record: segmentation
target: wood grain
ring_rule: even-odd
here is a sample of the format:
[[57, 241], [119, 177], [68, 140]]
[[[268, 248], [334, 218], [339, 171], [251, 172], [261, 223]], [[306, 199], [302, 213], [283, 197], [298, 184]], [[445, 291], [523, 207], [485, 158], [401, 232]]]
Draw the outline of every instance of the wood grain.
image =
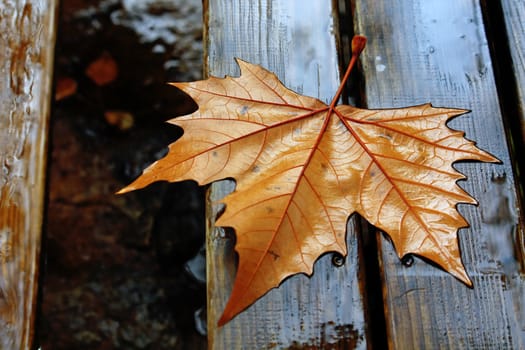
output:
[[522, 143], [525, 139], [525, 1], [521, 0], [506, 0], [501, 2], [508, 39], [512, 62], [512, 69], [517, 82], [517, 87], [518, 101], [515, 101], [519, 107], [520, 116], [515, 116], [520, 118]]
[[354, 0], [355, 31], [368, 37], [369, 43], [361, 58], [365, 85], [365, 100], [370, 108], [402, 107], [430, 102], [434, 105], [469, 109], [473, 112], [449, 122], [451, 128], [465, 130], [467, 138], [475, 140], [479, 146], [501, 159], [503, 164], [459, 163], [455, 167], [469, 177], [459, 184], [479, 200], [479, 206], [460, 205], [459, 210], [471, 224], [470, 228], [461, 230], [459, 236], [464, 264], [475, 286], [470, 289], [446, 273], [417, 258], [411, 267], [403, 267], [390, 242], [384, 238], [380, 239], [387, 327], [390, 347], [396, 349], [444, 348], [449, 349], [519, 349], [525, 347], [524, 276], [519, 271], [515, 256], [517, 231], [521, 229], [517, 215], [520, 210], [502, 120], [480, 8], [476, 1], [434, 0], [418, 0], [398, 2], [394, 7], [389, 0], [370, 1]]
[[53, 58], [55, 37], [55, 17], [57, 0], [3, 0], [0, 9], [0, 212], [0, 349], [32, 349], [37, 291], [41, 234], [44, 206], [44, 181], [47, 145], [47, 135], [51, 96]]
[[[207, 254], [208, 294], [208, 336], [210, 349], [279, 349], [292, 347], [344, 349], [366, 348], [363, 299], [358, 281], [359, 269], [357, 242], [354, 232], [356, 224], [353, 220], [349, 223], [347, 239], [349, 254], [343, 267], [337, 268], [333, 266], [329, 255], [323, 257], [316, 263], [313, 276], [309, 278], [299, 275], [286, 280], [279, 288], [271, 291], [248, 309], [223, 327], [217, 328], [217, 322], [229, 296], [235, 274], [234, 235], [214, 226], [214, 221], [221, 206], [211, 205], [235, 188], [233, 182], [220, 182], [211, 187], [208, 212]], [[300, 0], [289, 1], [265, 0], [250, 1], [208, 0], [205, 4], [205, 19], [206, 73], [215, 76], [238, 75], [238, 69], [233, 58], [238, 57], [274, 71], [286, 86], [300, 93], [316, 97], [328, 103], [339, 85], [338, 58], [336, 48], [337, 21], [335, 17], [335, 6], [329, 2], [320, 0], [308, 2], [308, 7]]]

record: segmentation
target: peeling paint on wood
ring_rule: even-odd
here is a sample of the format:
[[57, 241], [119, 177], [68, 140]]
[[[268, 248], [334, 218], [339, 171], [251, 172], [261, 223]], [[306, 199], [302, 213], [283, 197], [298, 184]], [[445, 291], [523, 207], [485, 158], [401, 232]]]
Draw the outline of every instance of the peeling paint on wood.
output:
[[47, 135], [51, 95], [52, 60], [55, 40], [55, 17], [57, 0], [4, 0], [0, 9], [0, 227], [0, 349], [28, 349], [32, 347], [41, 238], [44, 192], [45, 157], [47, 146]]

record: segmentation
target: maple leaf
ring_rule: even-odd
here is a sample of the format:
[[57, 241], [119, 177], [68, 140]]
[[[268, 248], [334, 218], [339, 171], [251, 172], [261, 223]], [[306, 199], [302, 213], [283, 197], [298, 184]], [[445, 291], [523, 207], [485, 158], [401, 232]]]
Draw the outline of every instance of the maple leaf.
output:
[[433, 107], [429, 104], [397, 109], [370, 110], [344, 105], [335, 106], [344, 84], [366, 42], [365, 37], [355, 36], [352, 47], [352, 58], [342, 83], [330, 106], [314, 98], [300, 95], [286, 88], [274, 74], [257, 65], [237, 60], [241, 70], [240, 77], [211, 78], [201, 81], [173, 84], [187, 93], [197, 102], [199, 109], [193, 114], [168, 121], [185, 129], [183, 136], [171, 146], [167, 155], [147, 168], [139, 178], [120, 192], [125, 192], [140, 188], [158, 180], [177, 181], [192, 179], [202, 185], [226, 178], [235, 178], [237, 188], [222, 201], [227, 206], [215, 225], [234, 228], [237, 238], [235, 249], [239, 255], [239, 263], [232, 293], [218, 325], [224, 324], [290, 275], [299, 273], [312, 274], [314, 263], [320, 255], [331, 251], [346, 256], [346, 224], [349, 216], [356, 212], [390, 236], [399, 256], [415, 254], [431, 260], [466, 284], [472, 285], [461, 262], [457, 237], [458, 229], [469, 225], [456, 209], [457, 203], [475, 203], [474, 199], [458, 186], [456, 181], [465, 177], [451, 166], [458, 160], [498, 161], [494, 157], [476, 147], [474, 143], [465, 139], [463, 132], [451, 130], [446, 125], [447, 121], [468, 111], [457, 109]]

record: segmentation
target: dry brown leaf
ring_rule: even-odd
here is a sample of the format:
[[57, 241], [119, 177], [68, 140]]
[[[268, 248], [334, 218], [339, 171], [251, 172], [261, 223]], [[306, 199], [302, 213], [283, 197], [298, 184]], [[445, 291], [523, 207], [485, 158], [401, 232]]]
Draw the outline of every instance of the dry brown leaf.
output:
[[[182, 138], [170, 146], [170, 151], [164, 158], [154, 163], [134, 182], [120, 192], [127, 192], [160, 180], [177, 181], [192, 179], [203, 185], [225, 178], [235, 178], [236, 190], [225, 198], [226, 208], [216, 225], [234, 228], [237, 236], [236, 249], [239, 255], [239, 265], [232, 293], [219, 323], [224, 324], [290, 275], [298, 273], [311, 274], [317, 258], [328, 251], [346, 255], [345, 231], [348, 217], [356, 211], [377, 228], [389, 234], [400, 257], [412, 253], [431, 260], [468, 285], [472, 285], [461, 262], [457, 237], [458, 228], [469, 226], [456, 209], [457, 203], [475, 203], [474, 199], [459, 187], [455, 181], [465, 178], [451, 166], [459, 160], [498, 161], [494, 157], [479, 149], [460, 132], [449, 129], [445, 122], [467, 111], [448, 108], [435, 108], [428, 104], [399, 109], [367, 110], [345, 105], [335, 106], [341, 92], [340, 88], [331, 104], [327, 105], [317, 99], [300, 95], [284, 87], [275, 75], [259, 66], [237, 60], [242, 72], [239, 78], [211, 78], [201, 81], [173, 84], [189, 94], [200, 107], [194, 114], [169, 121], [185, 129]], [[349, 70], [343, 80], [343, 85], [364, 44], [364, 38], [358, 36]]]

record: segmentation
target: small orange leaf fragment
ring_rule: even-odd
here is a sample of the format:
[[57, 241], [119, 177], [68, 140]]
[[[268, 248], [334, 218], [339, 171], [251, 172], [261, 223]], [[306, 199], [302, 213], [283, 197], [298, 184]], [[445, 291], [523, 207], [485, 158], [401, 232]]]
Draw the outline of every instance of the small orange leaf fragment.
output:
[[75, 94], [77, 90], [77, 82], [73, 79], [69, 77], [61, 77], [57, 79], [55, 86], [55, 101], [59, 101]]
[[104, 113], [104, 117], [107, 123], [118, 128], [123, 131], [132, 128], [134, 124], [134, 118], [132, 114], [126, 111], [116, 110], [109, 110]]
[[108, 52], [104, 52], [86, 68], [85, 73], [94, 83], [100, 86], [106, 85], [112, 82], [117, 78], [118, 74], [118, 66], [112, 56]]
[[[274, 74], [259, 66], [237, 60], [241, 70], [241, 77], [211, 78], [201, 81], [173, 84], [189, 94], [200, 107], [195, 113], [169, 121], [185, 129], [183, 136], [171, 146], [167, 155], [147, 168], [139, 178], [119, 193], [141, 188], [155, 181], [179, 181], [191, 179], [203, 184], [227, 178], [236, 179], [236, 190], [224, 198], [226, 209], [215, 225], [234, 228], [237, 236], [235, 248], [239, 255], [238, 271], [230, 298], [218, 325], [224, 324], [290, 275], [301, 273], [310, 275], [319, 256], [327, 252], [335, 252], [346, 256], [345, 230], [348, 217], [356, 212], [390, 236], [400, 257], [409, 254], [417, 254], [433, 261], [467, 285], [472, 285], [461, 261], [457, 237], [458, 229], [469, 225], [456, 209], [458, 203], [475, 203], [474, 199], [457, 185], [456, 181], [465, 177], [451, 166], [455, 161], [468, 160], [498, 162], [496, 158], [479, 149], [461, 133], [445, 126], [448, 120], [468, 111], [458, 109], [433, 107], [429, 104], [397, 109], [371, 110], [336, 104], [342, 89], [338, 89], [331, 104], [327, 105], [317, 99], [300, 95], [286, 88]], [[343, 86], [366, 40], [358, 36], [353, 46], [353, 56], [342, 83]]]

